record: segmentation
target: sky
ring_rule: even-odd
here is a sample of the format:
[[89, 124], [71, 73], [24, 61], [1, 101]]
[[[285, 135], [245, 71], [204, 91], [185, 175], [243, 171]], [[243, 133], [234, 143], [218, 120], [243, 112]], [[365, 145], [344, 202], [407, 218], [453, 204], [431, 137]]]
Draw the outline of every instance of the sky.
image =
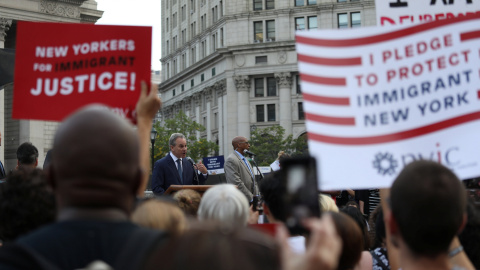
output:
[[152, 70], [161, 70], [161, 65], [160, 61], [161, 55], [161, 27], [160, 25], [161, 21], [160, 17], [161, 11], [161, 0], [95, 0], [98, 4], [97, 9], [104, 11], [102, 18], [96, 24], [109, 25], [124, 25], [147, 26], [153, 26], [152, 37]]

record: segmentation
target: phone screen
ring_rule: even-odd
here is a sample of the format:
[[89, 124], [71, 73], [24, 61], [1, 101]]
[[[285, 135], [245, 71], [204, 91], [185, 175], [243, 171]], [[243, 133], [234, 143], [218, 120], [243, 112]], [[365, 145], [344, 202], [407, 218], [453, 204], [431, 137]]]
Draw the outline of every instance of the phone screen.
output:
[[281, 167], [285, 172], [283, 182], [285, 186], [285, 194], [284, 198], [286, 207], [286, 225], [292, 235], [304, 234], [309, 232], [302, 226], [302, 220], [311, 217], [319, 217], [320, 215], [316, 167], [316, 163], [314, 157], [304, 157], [298, 158], [284, 160]]

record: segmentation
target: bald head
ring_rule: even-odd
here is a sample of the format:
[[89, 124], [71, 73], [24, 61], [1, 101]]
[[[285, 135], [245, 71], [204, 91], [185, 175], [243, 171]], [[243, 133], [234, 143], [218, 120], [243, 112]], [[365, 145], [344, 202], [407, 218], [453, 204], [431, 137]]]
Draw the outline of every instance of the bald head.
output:
[[238, 147], [237, 146], [239, 143], [247, 141], [247, 139], [245, 137], [241, 136], [236, 136], [238, 137], [234, 137], [232, 141], [232, 145], [234, 149]]
[[136, 134], [128, 123], [113, 113], [100, 106], [90, 106], [81, 110], [65, 120], [58, 130], [55, 138], [52, 159], [51, 174], [59, 199], [60, 206], [81, 207], [87, 208], [118, 207], [129, 211], [128, 201], [133, 200], [141, 174], [139, 163], [139, 146]]

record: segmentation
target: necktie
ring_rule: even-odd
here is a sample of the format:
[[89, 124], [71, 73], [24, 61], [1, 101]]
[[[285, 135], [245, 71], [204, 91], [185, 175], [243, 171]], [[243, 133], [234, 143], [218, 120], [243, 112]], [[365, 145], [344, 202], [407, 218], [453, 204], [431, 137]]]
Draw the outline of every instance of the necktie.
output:
[[249, 170], [253, 179], [252, 184], [250, 189], [252, 192], [253, 194], [255, 190], [254, 191], [255, 187], [255, 177], [252, 170], [249, 165], [248, 162], [245, 157], [241, 158], [243, 159]]
[[181, 159], [177, 159], [177, 169], [180, 177], [180, 181], [182, 185], [183, 183], [183, 172], [181, 164]]
[[253, 173], [249, 165], [247, 160], [243, 157], [242, 159], [249, 170], [250, 173], [252, 177], [254, 177]]

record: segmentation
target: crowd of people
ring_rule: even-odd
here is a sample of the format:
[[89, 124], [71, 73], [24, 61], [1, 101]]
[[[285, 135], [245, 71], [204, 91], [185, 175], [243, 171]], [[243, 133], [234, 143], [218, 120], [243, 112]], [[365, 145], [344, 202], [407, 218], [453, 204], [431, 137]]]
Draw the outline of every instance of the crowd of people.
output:
[[[245, 157], [249, 150], [248, 139], [240, 135], [232, 140], [233, 152], [225, 162], [226, 184], [216, 185], [201, 193], [191, 189], [180, 190], [172, 196], [164, 194], [170, 185], [202, 185], [209, 176], [203, 164], [193, 164], [188, 160], [185, 136], [176, 132], [169, 140], [171, 152], [149, 168], [149, 133], [153, 118], [162, 104], [153, 87], [148, 95], [146, 84], [142, 84], [142, 90], [137, 107], [137, 130], [120, 117], [98, 106], [89, 106], [68, 117], [58, 129], [48, 163], [43, 170], [38, 169], [38, 151], [30, 142], [20, 145], [17, 153], [18, 165], [0, 185], [0, 269], [258, 269], [325, 269], [329, 270], [442, 269], [468, 270], [480, 268], [479, 242], [480, 238], [478, 210], [469, 198], [461, 181], [447, 168], [432, 161], [416, 161], [406, 166], [398, 176], [390, 189], [359, 191], [349, 190], [319, 193], [315, 202], [321, 209], [322, 215], [300, 221], [305, 232], [291, 231], [291, 218], [286, 211], [284, 172], [281, 168], [259, 181], [255, 177], [252, 166]], [[153, 172], [152, 188], [157, 197], [143, 198], [150, 168]]]

